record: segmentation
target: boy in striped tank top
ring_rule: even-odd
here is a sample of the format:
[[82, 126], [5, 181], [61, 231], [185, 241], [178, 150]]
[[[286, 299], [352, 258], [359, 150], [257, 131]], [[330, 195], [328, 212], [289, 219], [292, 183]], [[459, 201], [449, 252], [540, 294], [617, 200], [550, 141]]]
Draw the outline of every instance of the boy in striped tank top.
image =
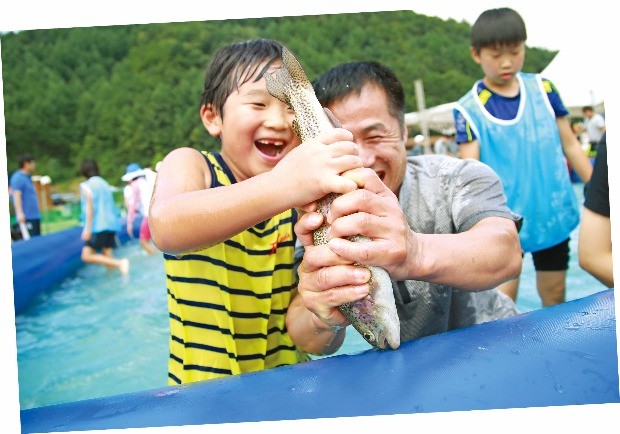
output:
[[300, 143], [292, 128], [293, 110], [269, 94], [263, 76], [281, 65], [282, 44], [272, 40], [258, 39], [226, 45], [215, 54], [207, 68], [200, 108], [201, 121], [209, 134], [220, 140], [221, 152], [200, 152], [188, 147], [177, 148], [166, 156], [159, 169], [149, 216], [153, 242], [164, 253], [170, 324], [169, 384], [180, 384], [271, 368], [306, 361], [309, 357], [293, 344], [286, 328], [285, 319], [288, 307], [296, 288], [296, 276], [293, 268], [295, 235], [293, 229], [297, 216], [293, 208], [313, 202], [330, 192], [346, 193], [357, 188], [355, 182], [340, 175], [345, 171], [363, 166], [351, 134], [343, 129], [335, 129], [308, 143]]

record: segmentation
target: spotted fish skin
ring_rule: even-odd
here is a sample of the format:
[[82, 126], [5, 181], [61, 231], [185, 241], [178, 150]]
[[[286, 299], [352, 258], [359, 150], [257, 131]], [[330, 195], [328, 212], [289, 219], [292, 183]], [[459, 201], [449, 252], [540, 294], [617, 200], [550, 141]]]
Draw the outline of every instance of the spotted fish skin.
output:
[[[290, 51], [284, 46], [282, 54], [282, 67], [277, 69], [275, 75], [264, 74], [268, 92], [276, 98], [292, 107], [296, 117], [293, 123], [293, 129], [302, 142], [314, 139], [322, 132], [341, 126], [337, 119], [326, 109], [322, 107], [315, 94], [313, 88], [300, 64]], [[381, 349], [389, 348], [396, 349], [400, 346], [400, 326], [393, 293], [391, 280], [387, 271], [382, 268], [360, 264], [355, 264], [371, 270], [370, 294], [361, 300], [339, 306], [341, 312], [369, 344]], [[341, 194], [331, 193], [318, 200], [318, 212], [326, 216], [334, 199]], [[329, 226], [325, 223], [313, 233], [314, 246], [328, 243], [326, 233]], [[360, 235], [348, 238], [356, 242], [367, 242], [369, 238]]]

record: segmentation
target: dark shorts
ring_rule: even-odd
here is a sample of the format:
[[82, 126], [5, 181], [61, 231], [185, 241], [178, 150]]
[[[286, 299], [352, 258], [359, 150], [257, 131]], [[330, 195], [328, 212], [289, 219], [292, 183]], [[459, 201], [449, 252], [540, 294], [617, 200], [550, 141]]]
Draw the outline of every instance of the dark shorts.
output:
[[549, 248], [534, 252], [532, 254], [534, 265], [536, 271], [564, 271], [568, 269], [569, 259], [569, 252], [570, 250], [569, 245], [570, 237], [564, 241], [556, 245]]
[[[26, 220], [26, 225], [28, 232], [31, 237], [40, 235], [40, 219], [34, 220]], [[21, 240], [23, 237], [18, 221], [11, 226], [11, 240]]]
[[116, 247], [116, 232], [112, 231], [103, 231], [98, 233], [93, 233], [90, 240], [85, 242], [85, 245], [90, 247], [96, 250], [101, 250], [104, 248], [112, 248]]

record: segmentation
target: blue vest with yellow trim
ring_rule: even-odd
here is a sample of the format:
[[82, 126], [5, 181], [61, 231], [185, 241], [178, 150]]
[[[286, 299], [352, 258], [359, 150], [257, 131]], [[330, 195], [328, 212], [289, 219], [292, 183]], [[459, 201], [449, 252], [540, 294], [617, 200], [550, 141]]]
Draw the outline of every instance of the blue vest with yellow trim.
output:
[[579, 211], [577, 201], [570, 180], [568, 168], [563, 152], [556, 119], [539, 75], [520, 73], [516, 76], [520, 85], [520, 102], [516, 118], [509, 120], [496, 119], [487, 111], [476, 93], [477, 85], [460, 99], [456, 107], [471, 125], [478, 140], [480, 148], [480, 160], [492, 168], [499, 176], [504, 187], [508, 206], [515, 212], [523, 216], [523, 225], [519, 234], [522, 248], [526, 253], [551, 247], [565, 240], [579, 223]]
[[[296, 276], [293, 269], [295, 239], [293, 229], [296, 217], [295, 210], [288, 210], [245, 231], [217, 245], [177, 257], [164, 254], [170, 319], [170, 333], [169, 384], [180, 384], [272, 368], [310, 360], [307, 355], [296, 348], [286, 330], [285, 318], [296, 284]], [[230, 185], [236, 180], [219, 154], [204, 152], [212, 177], [212, 187]]]

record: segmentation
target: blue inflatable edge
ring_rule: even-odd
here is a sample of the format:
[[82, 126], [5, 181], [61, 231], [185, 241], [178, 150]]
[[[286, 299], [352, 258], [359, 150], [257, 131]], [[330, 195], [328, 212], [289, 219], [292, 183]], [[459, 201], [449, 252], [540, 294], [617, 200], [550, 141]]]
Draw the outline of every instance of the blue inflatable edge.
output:
[[499, 320], [406, 342], [397, 350], [368, 350], [358, 354], [333, 356], [296, 365], [190, 384], [24, 410], [20, 412], [23, 433], [117, 429], [364, 416], [612, 403], [619, 403], [618, 364], [613, 290], [606, 290], [581, 299]]
[[[71, 228], [25, 240], [16, 241], [11, 244], [12, 256], [15, 315], [19, 315], [27, 309], [36, 295], [51, 288], [73, 273], [82, 266], [81, 253], [83, 242], [81, 238], [82, 227], [77, 226]], [[126, 219], [121, 217], [121, 228], [117, 233], [118, 242], [124, 245], [130, 238], [126, 230]], [[142, 219], [140, 215], [134, 220], [133, 233], [138, 234]]]

